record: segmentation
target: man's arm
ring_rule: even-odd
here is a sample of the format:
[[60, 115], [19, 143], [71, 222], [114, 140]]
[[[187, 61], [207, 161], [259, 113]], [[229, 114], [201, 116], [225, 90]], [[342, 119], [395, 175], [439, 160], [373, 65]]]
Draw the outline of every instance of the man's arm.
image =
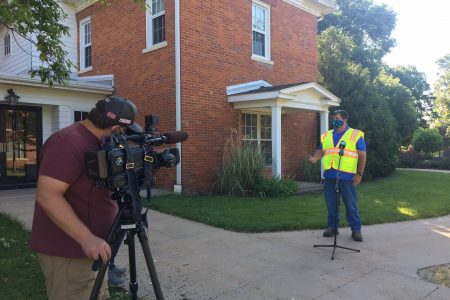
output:
[[311, 156], [309, 156], [309, 161], [314, 164], [319, 160], [320, 160], [323, 155], [323, 150], [321, 149], [317, 149], [319, 150], [316, 150], [314, 154]]
[[36, 197], [36, 201], [43, 209], [53, 222], [68, 235], [81, 245], [82, 249], [88, 258], [92, 258], [96, 260], [100, 257], [105, 264], [111, 258], [111, 250], [108, 244], [102, 239], [94, 235], [77, 216], [65, 198], [64, 195], [69, 187], [67, 183], [50, 177], [41, 175], [38, 179]]
[[364, 171], [367, 158], [367, 154], [366, 151], [357, 150], [358, 156], [358, 161], [357, 172], [355, 175], [353, 182], [353, 185], [357, 185], [361, 182], [362, 176], [359, 174], [358, 173], [361, 173], [361, 175]]

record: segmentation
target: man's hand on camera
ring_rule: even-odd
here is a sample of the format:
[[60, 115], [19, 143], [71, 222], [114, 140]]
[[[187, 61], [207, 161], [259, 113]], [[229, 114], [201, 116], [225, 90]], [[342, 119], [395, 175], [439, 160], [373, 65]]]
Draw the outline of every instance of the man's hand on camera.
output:
[[82, 250], [83, 250], [87, 257], [96, 260], [100, 258], [101, 258], [102, 262], [106, 264], [111, 257], [111, 251], [110, 247], [106, 241], [93, 235], [91, 235], [81, 243]]

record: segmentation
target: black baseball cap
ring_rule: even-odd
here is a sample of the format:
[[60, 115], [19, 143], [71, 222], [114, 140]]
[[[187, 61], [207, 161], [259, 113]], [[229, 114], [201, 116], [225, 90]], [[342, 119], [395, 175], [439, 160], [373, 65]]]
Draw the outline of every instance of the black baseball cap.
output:
[[113, 120], [111, 125], [120, 125], [128, 127], [131, 130], [137, 133], [142, 133], [142, 127], [135, 122], [137, 111], [136, 105], [131, 101], [127, 99], [117, 96], [110, 96], [104, 99], [103, 99], [105, 110], [106, 116]]

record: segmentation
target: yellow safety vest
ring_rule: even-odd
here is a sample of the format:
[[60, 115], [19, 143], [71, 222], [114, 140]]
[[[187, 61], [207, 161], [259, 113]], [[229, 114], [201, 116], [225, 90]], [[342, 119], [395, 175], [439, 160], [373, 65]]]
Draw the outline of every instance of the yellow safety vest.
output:
[[351, 128], [349, 128], [338, 142], [336, 147], [334, 144], [333, 137], [333, 130], [328, 131], [322, 134], [321, 137], [322, 146], [324, 154], [322, 160], [323, 166], [325, 171], [332, 168], [337, 170], [339, 162], [339, 145], [341, 141], [345, 141], [346, 145], [344, 151], [340, 164], [340, 170], [349, 173], [355, 174], [357, 172], [358, 156], [356, 145], [357, 141], [358, 143], [359, 138], [364, 137], [364, 132]]

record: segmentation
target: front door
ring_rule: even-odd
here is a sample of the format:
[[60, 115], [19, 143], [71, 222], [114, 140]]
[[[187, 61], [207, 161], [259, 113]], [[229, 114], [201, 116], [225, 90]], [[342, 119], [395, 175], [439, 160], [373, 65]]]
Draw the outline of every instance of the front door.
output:
[[40, 107], [18, 106], [13, 110], [7, 105], [0, 105], [0, 188], [10, 188], [26, 186], [36, 183], [39, 160], [39, 154], [42, 144], [42, 110]]

